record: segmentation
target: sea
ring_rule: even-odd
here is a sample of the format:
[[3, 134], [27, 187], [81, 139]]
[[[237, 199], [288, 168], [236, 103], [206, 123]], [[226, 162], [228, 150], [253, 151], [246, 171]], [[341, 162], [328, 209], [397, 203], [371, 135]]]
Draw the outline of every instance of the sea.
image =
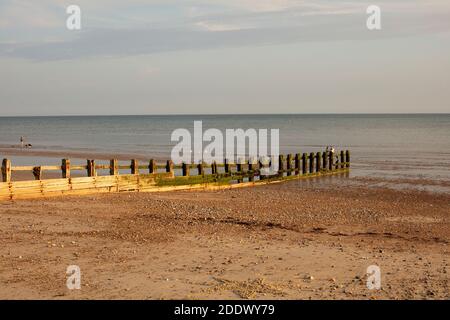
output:
[[[170, 140], [174, 130], [184, 128], [193, 133], [194, 121], [202, 121], [203, 131], [215, 127], [223, 132], [227, 129], [279, 129], [280, 153], [293, 153], [316, 152], [331, 146], [338, 150], [351, 150], [351, 176], [366, 179], [381, 179], [385, 181], [393, 181], [399, 184], [413, 184], [426, 187], [432, 185], [436, 188], [443, 187], [446, 191], [450, 185], [450, 114], [271, 114], [269, 115], [141, 115], [119, 116], [76, 116], [0, 117], [0, 157], [12, 159], [13, 165], [48, 165], [59, 164], [61, 158], [68, 154], [77, 154], [80, 161], [87, 158], [102, 157], [115, 154], [130, 155], [130, 157], [168, 159], [172, 149], [178, 142]], [[25, 137], [25, 143], [30, 143], [33, 147], [18, 154], [21, 136]]]

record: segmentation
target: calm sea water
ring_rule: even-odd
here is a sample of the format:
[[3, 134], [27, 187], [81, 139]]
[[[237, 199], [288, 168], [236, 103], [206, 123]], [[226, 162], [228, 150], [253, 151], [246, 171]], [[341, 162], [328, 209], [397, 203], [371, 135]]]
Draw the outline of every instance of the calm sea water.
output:
[[[324, 149], [326, 145], [332, 145], [339, 149], [350, 149], [352, 153], [352, 175], [357, 176], [399, 179], [431, 180], [437, 182], [450, 183], [450, 114], [429, 115], [210, 115], [170, 116], [97, 116], [75, 117], [0, 117], [0, 147], [8, 147], [19, 144], [19, 136], [25, 136], [28, 142], [33, 144], [33, 150], [92, 153], [115, 153], [139, 155], [148, 158], [165, 158], [169, 156], [174, 143], [170, 141], [171, 132], [177, 128], [186, 128], [193, 132], [193, 120], [203, 120], [203, 129], [250, 128], [276, 128], [280, 130], [281, 153], [311, 152]], [[60, 155], [56, 158], [7, 156], [16, 164], [59, 163]]]

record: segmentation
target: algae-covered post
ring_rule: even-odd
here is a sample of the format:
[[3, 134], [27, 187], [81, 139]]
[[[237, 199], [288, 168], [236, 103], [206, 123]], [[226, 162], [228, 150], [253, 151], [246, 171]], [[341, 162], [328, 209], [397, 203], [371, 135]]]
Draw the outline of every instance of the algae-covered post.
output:
[[350, 151], [348, 150], [346, 150], [346, 167], [349, 168], [350, 166]]
[[283, 175], [285, 169], [284, 165], [285, 159], [284, 155], [279, 155], [279, 171], [278, 171], [280, 176], [284, 176]]
[[311, 152], [309, 156], [309, 173], [314, 173], [314, 158], [315, 156], [313, 152]]
[[325, 171], [328, 170], [328, 151], [324, 151], [322, 154], [322, 167]]
[[183, 162], [182, 165], [182, 175], [185, 176], [189, 176], [190, 174], [190, 164]]
[[249, 179], [249, 181], [254, 181], [254, 166], [253, 161], [254, 161], [253, 159], [249, 159], [248, 162]]
[[341, 169], [345, 168], [345, 154], [343, 150], [341, 150], [340, 153], [340, 167]]
[[332, 171], [334, 167], [334, 152], [332, 151], [330, 151], [328, 155], [329, 159], [328, 158], [329, 164], [328, 162], [329, 167], [327, 168], [331, 171]]
[[294, 165], [295, 171], [295, 175], [299, 175], [300, 173], [300, 169], [301, 157], [300, 153], [296, 153], [295, 156]]
[[302, 156], [302, 174], [306, 174], [307, 172], [307, 153], [303, 153]]
[[322, 153], [321, 152], [317, 152], [316, 155], [316, 172], [320, 172], [321, 170]]
[[203, 162], [200, 162], [197, 166], [198, 171], [198, 175], [199, 175], [203, 176], [204, 174], [204, 167]]
[[167, 173], [171, 173], [172, 177], [174, 174], [174, 165], [172, 160], [167, 160], [166, 165], [166, 171]]
[[291, 172], [292, 166], [292, 154], [288, 154], [287, 157], [286, 169], [287, 171], [287, 176], [291, 176], [292, 174], [292, 170]]

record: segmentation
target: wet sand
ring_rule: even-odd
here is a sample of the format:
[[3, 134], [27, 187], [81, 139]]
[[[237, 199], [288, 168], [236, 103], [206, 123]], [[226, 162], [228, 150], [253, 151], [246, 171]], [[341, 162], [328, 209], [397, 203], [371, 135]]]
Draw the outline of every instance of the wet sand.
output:
[[[450, 194], [388, 189], [375, 182], [351, 178], [326, 177], [259, 187], [211, 192], [131, 193], [0, 202], [0, 298], [5, 299], [90, 299], [94, 298], [117, 299], [198, 299], [202, 298], [253, 299], [449, 299], [450, 249]], [[81, 267], [81, 290], [66, 289], [66, 267], [75, 264]], [[366, 270], [371, 264], [381, 267], [381, 290], [369, 290], [366, 285]]]

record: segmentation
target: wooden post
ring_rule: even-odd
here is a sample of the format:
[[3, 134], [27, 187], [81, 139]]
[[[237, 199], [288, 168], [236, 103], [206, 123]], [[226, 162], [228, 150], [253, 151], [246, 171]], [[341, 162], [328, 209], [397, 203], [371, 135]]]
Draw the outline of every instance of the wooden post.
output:
[[216, 161], [213, 161], [211, 165], [211, 173], [213, 174], [217, 174], [217, 165]]
[[33, 168], [33, 174], [35, 178], [35, 180], [41, 180], [42, 178], [42, 168], [39, 166], [37, 166]]
[[302, 155], [302, 174], [306, 174], [307, 172], [307, 155], [308, 154], [304, 153]]
[[229, 161], [228, 159], [224, 159], [224, 169], [225, 173], [230, 173]]
[[327, 171], [328, 169], [328, 153], [329, 152], [326, 151], [322, 152], [322, 167], [324, 171]]
[[[236, 165], [236, 172], [240, 175], [242, 175], [243, 174], [242, 169], [242, 162], [241, 164], [242, 159], [238, 159]], [[237, 181], [238, 183], [242, 183], [243, 181], [242, 179], [238, 179]]]
[[301, 160], [301, 156], [300, 153], [296, 153], [295, 156], [295, 161], [294, 159], [295, 165], [294, 163], [295, 169], [295, 175], [299, 175], [300, 173]]
[[168, 173], [172, 173], [172, 174], [174, 173], [173, 162], [172, 160], [167, 160], [166, 165], [166, 172]]
[[292, 154], [288, 154], [287, 157], [286, 169], [287, 171], [287, 176], [291, 176], [292, 174], [292, 170], [291, 172], [292, 166]]
[[67, 179], [71, 177], [70, 163], [70, 159], [62, 159], [62, 178], [67, 178]]
[[334, 167], [334, 152], [331, 152], [330, 150], [329, 155], [329, 170], [332, 171]]
[[348, 150], [346, 150], [346, 167], [349, 168], [350, 166], [350, 151]]
[[87, 160], [87, 173], [89, 177], [93, 177], [96, 176], [95, 161], [96, 160]]
[[118, 163], [117, 159], [111, 159], [110, 162], [110, 175], [118, 175], [119, 172], [118, 167]]
[[204, 169], [203, 162], [200, 162], [197, 166], [198, 171], [198, 175], [202, 175], [203, 177], [204, 173]]
[[317, 152], [316, 155], [316, 171], [318, 174], [321, 170], [322, 158], [322, 154], [321, 152]]
[[254, 168], [253, 159], [249, 159], [248, 162], [248, 167], [249, 181], [254, 181]]
[[311, 152], [309, 156], [309, 173], [314, 173], [314, 158], [315, 156], [313, 152]]
[[157, 173], [156, 163], [154, 159], [150, 159], [149, 164], [149, 173]]
[[285, 158], [284, 155], [279, 155], [279, 169], [278, 171], [280, 176], [283, 176], [284, 172], [284, 162]]
[[5, 182], [10, 182], [11, 180], [11, 161], [8, 159], [3, 159], [2, 164], [2, 181]]
[[189, 176], [190, 174], [190, 164], [184, 163], [183, 161], [182, 166], [182, 175], [185, 176]]
[[343, 150], [341, 150], [340, 153], [340, 167], [341, 169], [345, 168], [345, 154]]
[[139, 173], [138, 160], [136, 159], [132, 159], [131, 162], [131, 174], [133, 174], [138, 175]]

